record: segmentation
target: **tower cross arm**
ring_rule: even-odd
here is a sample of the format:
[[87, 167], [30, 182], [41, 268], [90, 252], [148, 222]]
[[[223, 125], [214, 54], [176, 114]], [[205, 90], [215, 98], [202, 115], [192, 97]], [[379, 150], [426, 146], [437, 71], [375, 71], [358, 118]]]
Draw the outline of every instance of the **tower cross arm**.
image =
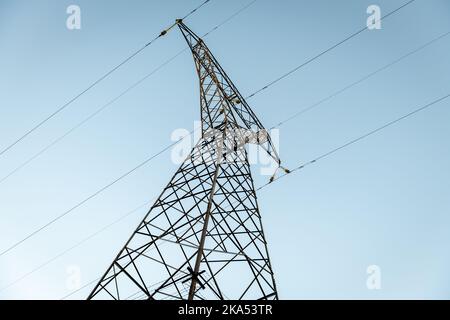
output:
[[238, 146], [249, 143], [259, 144], [277, 164], [281, 166], [281, 161], [276, 148], [268, 131], [262, 124], [245, 99], [231, 80], [207, 46], [201, 37], [196, 34], [179, 19], [176, 22], [188, 45], [193, 56], [200, 82], [200, 97], [202, 129], [202, 137], [207, 132], [218, 127], [224, 122], [226, 117], [233, 128], [236, 135]]

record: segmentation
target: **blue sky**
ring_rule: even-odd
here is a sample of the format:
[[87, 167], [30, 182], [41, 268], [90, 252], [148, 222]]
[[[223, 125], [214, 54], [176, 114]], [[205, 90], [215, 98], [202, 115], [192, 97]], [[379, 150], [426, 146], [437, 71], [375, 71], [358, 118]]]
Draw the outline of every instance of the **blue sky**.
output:
[[[417, 298], [449, 299], [450, 295], [450, 257], [448, 247], [450, 243], [449, 150], [449, 101], [444, 101], [430, 109], [277, 182], [258, 192], [259, 202], [280, 297], [285, 299], [316, 298], [370, 299]], [[1, 1], [0, 5], [0, 147], [6, 146], [173, 22], [202, 1]], [[197, 80], [191, 55], [185, 52], [76, 131], [0, 184], [0, 251], [68, 209], [170, 143], [170, 134], [177, 128], [192, 129], [199, 116]], [[259, 0], [205, 39], [207, 44], [243, 94], [247, 95], [366, 25], [368, 5], [377, 4], [385, 14], [406, 1], [337, 1]], [[294, 167], [450, 92], [449, 35], [280, 127], [280, 155], [287, 167]], [[269, 127], [450, 30], [450, 2], [443, 0], [418, 0], [382, 22], [382, 30], [366, 31], [248, 101], [262, 122]], [[36, 236], [0, 258], [0, 289], [129, 211], [157, 196], [177, 168], [167, 152]], [[80, 121], [185, 47], [185, 41], [175, 28], [168, 36], [157, 42], [0, 158], [0, 179]], [[70, 293], [68, 271], [75, 265], [81, 272], [81, 285], [100, 276], [146, 212], [144, 207], [90, 240], [0, 293], [0, 299], [23, 298], [58, 299]], [[225, 1], [213, 0], [185, 22], [197, 34], [203, 34], [251, 1]], [[75, 3], [81, 7], [82, 29], [70, 31], [66, 27], [66, 7]], [[366, 268], [377, 264], [381, 270], [381, 290], [368, 290]], [[254, 169], [256, 185], [264, 184], [268, 179]], [[87, 287], [69, 298], [85, 298], [89, 291]]]

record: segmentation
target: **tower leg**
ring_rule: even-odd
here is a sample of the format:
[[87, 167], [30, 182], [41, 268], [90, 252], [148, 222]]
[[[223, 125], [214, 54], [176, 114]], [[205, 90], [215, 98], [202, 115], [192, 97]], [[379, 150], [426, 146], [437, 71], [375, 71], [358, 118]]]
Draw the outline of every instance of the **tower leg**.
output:
[[193, 149], [190, 155], [180, 167], [162, 193], [91, 293], [88, 299], [264, 299], [277, 298], [276, 289], [268, 254], [246, 151], [243, 147], [233, 152], [221, 153], [212, 139], [201, 139]]

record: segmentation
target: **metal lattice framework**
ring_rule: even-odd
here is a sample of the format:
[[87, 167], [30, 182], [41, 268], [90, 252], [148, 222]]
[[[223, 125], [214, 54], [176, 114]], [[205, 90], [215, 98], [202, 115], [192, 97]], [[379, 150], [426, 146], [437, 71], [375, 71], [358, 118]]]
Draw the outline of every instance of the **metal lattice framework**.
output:
[[267, 132], [202, 40], [189, 29], [182, 21], [178, 19], [177, 23], [192, 51], [200, 83], [200, 97], [202, 128], [202, 137], [185, 160], [94, 289], [88, 299], [278, 299], [273, 272], [268, 253], [246, 148], [247, 143], [259, 144], [276, 162], [280, 161]]

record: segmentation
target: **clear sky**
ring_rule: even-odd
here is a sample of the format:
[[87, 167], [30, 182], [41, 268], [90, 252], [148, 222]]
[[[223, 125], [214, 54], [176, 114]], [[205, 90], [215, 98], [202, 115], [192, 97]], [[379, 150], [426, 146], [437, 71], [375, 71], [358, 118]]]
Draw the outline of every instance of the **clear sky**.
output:
[[[449, 172], [450, 102], [445, 101], [273, 184], [257, 193], [280, 297], [286, 299], [312, 298], [375, 299], [410, 298], [450, 299], [450, 221]], [[0, 0], [0, 149], [8, 145], [178, 18], [199, 4], [201, 0], [131, 1]], [[79, 202], [170, 143], [171, 132], [180, 128], [191, 130], [199, 118], [198, 85], [191, 55], [185, 52], [29, 164], [0, 183], [0, 252]], [[205, 41], [245, 97], [325, 49], [365, 26], [368, 6], [376, 3], [384, 14], [403, 4], [407, 0], [362, 0], [340, 1], [259, 0], [207, 37]], [[450, 92], [450, 36], [446, 36], [280, 127], [280, 155], [287, 167], [294, 167]], [[418, 0], [382, 22], [382, 30], [366, 31], [330, 52], [248, 101], [263, 123], [269, 127], [384, 66], [450, 30], [450, 2], [445, 0]], [[177, 168], [166, 152], [36, 236], [0, 258], [0, 289], [137, 207], [157, 196]], [[161, 39], [0, 158], [0, 179], [135, 82], [185, 47], [185, 41], [175, 28], [167, 37]], [[81, 286], [101, 276], [146, 211], [144, 207], [0, 293], [0, 299], [23, 298], [59, 299], [73, 291], [73, 272], [81, 271]], [[251, 1], [235, 0], [223, 1], [213, 0], [185, 22], [198, 34], [203, 34]], [[81, 30], [67, 30], [66, 9], [71, 3], [81, 7]], [[366, 287], [367, 267], [377, 265], [381, 271], [381, 289], [372, 291]], [[268, 181], [255, 167], [254, 174], [257, 186]], [[84, 299], [91, 287], [86, 288], [69, 297]]]

